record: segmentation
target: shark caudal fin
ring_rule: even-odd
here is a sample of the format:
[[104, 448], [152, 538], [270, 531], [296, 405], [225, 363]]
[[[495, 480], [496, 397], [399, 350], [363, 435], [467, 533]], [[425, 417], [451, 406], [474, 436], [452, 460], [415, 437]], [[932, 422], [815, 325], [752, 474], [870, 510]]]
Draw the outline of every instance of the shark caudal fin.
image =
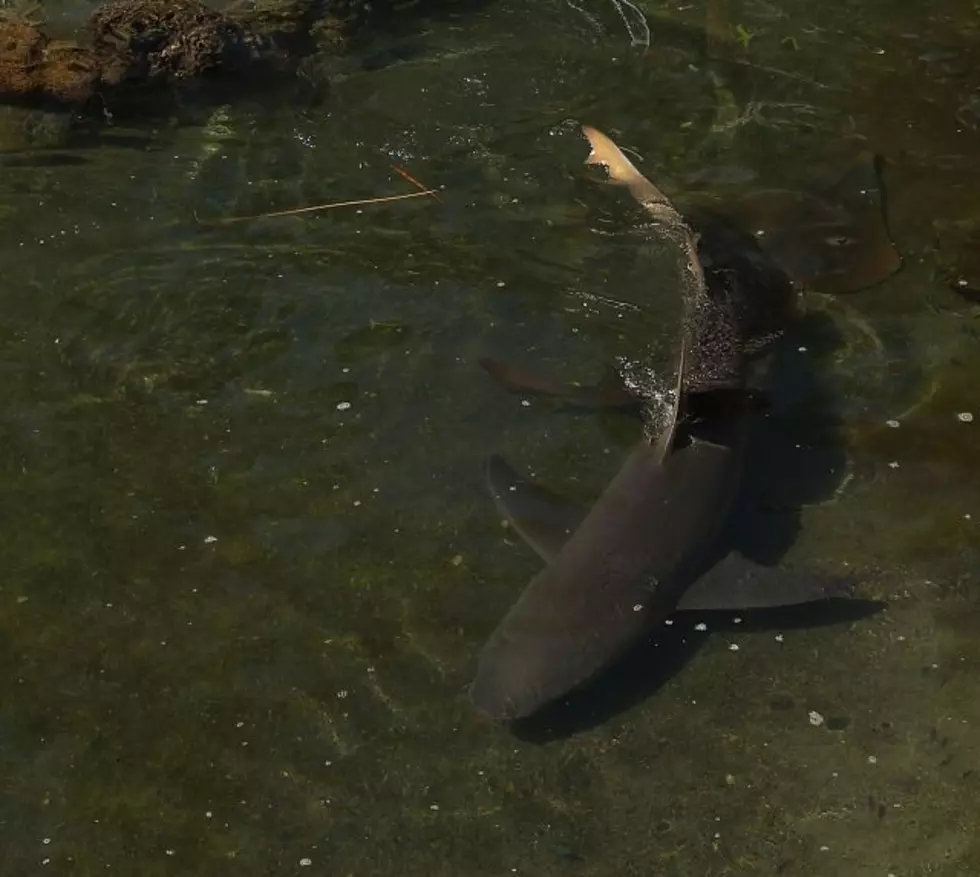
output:
[[590, 144], [591, 150], [585, 164], [603, 166], [607, 169], [610, 182], [627, 187], [634, 198], [642, 205], [669, 204], [669, 201], [662, 191], [644, 176], [640, 172], [609, 137], [591, 126], [583, 126], [582, 131]]

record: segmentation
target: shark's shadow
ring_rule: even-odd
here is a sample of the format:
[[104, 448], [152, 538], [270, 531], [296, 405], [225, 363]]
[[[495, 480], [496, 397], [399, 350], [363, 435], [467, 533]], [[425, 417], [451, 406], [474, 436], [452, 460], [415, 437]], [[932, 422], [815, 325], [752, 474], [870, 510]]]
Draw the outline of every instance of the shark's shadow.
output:
[[[595, 680], [547, 706], [531, 716], [511, 723], [511, 732], [521, 740], [539, 744], [552, 742], [595, 728], [653, 696], [691, 661], [712, 632], [783, 630], [814, 627], [856, 621], [868, 617], [884, 608], [881, 602], [859, 599], [833, 599], [811, 604], [739, 613], [713, 613], [711, 618], [687, 613], [671, 626], [661, 626]], [[695, 626], [699, 620], [706, 620], [709, 633], [696, 631]], [[741, 618], [741, 623], [734, 623], [734, 617]]]
[[[741, 490], [719, 553], [736, 551], [765, 566], [776, 566], [792, 546], [801, 531], [801, 507], [833, 495], [845, 470], [846, 456], [833, 398], [822, 387], [813, 360], [817, 347], [836, 345], [840, 340], [831, 320], [819, 313], [803, 317], [773, 353], [766, 388], [769, 405], [753, 419]], [[708, 630], [760, 631], [812, 627], [859, 620], [885, 608], [880, 602], [857, 599], [831, 599], [794, 606], [750, 611], [676, 614], [671, 625], [661, 625], [597, 678], [532, 715], [510, 723], [514, 735], [530, 742], [545, 743], [596, 727], [650, 697], [686, 666], [709, 636], [694, 629], [697, 621], [709, 619]]]

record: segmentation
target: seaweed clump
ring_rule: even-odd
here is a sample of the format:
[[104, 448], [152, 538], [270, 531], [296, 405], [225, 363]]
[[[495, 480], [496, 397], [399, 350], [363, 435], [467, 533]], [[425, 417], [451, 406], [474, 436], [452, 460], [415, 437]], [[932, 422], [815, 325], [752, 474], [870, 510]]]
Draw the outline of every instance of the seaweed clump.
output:
[[130, 84], [142, 86], [172, 85], [218, 72], [245, 76], [274, 56], [272, 41], [194, 0], [118, 0], [97, 8], [89, 22], [93, 48], [100, 67], [102, 84], [111, 89]]
[[99, 82], [100, 72], [97, 60], [90, 50], [68, 41], [49, 39], [38, 25], [24, 18], [0, 15], [0, 101], [16, 103], [37, 103], [84, 104], [91, 98]]
[[120, 108], [146, 113], [164, 104], [146, 99], [168, 91], [172, 94], [193, 85], [217, 81], [254, 84], [276, 80], [278, 73], [291, 72], [295, 66], [286, 52], [279, 51], [274, 40], [253, 29], [248, 23], [209, 8], [197, 0], [110, 0], [95, 10], [87, 24], [88, 45], [48, 38], [39, 24], [20, 16], [0, 15], [0, 102], [33, 106], [66, 105], [76, 110]]
[[86, 39], [81, 43], [50, 39], [35, 20], [0, 11], [0, 102], [34, 106], [54, 105], [95, 114], [124, 111], [133, 114], [155, 114], [190, 91], [217, 89], [274, 85], [296, 76], [304, 56], [343, 51], [354, 32], [436, 8], [454, 8], [459, 0], [372, 0], [235, 0], [220, 12], [197, 0], [108, 0], [93, 11], [85, 27]]

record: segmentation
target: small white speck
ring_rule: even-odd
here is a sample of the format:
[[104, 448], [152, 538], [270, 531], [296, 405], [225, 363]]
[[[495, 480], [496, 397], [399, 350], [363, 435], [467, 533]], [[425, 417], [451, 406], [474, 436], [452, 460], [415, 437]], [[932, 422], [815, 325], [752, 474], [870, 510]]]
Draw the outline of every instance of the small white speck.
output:
[[808, 349], [806, 346], [801, 346], [799, 347], [798, 348], [798, 352], [802, 353], [806, 353]]
[[46, 865], [50, 863], [50, 858], [44, 858], [41, 863], [42, 865]]
[[175, 854], [175, 850], [171, 849], [167, 849], [165, 852], [167, 856], [174, 856]]
[[498, 288], [502, 288], [506, 286], [506, 283], [503, 281], [498, 281], [496, 285], [497, 285]]
[[354, 502], [353, 500], [353, 505], [356, 507], [360, 506], [362, 504], [360, 500], [355, 500]]
[[673, 619], [666, 619], [663, 623], [667, 626], [672, 626], [674, 622]]
[[429, 808], [432, 811], [439, 811], [439, 805], [435, 804], [431, 804]]
[[878, 759], [877, 760], [877, 756], [873, 755], [869, 755], [868, 758], [868, 763], [871, 764], [876, 764]]
[[699, 623], [695, 626], [695, 630], [700, 631], [706, 631], [707, 627], [706, 623], [702, 622], [700, 623]]
[[808, 715], [810, 724], [816, 727], [823, 725], [824, 721], [824, 717], [819, 712], [815, 711], [810, 711]]
[[887, 421], [886, 420], [886, 425], [891, 428], [898, 428], [900, 425], [899, 421], [892, 419]]
[[829, 846], [825, 845], [823, 845], [819, 848], [821, 852], [826, 852], [830, 850]]
[[51, 837], [47, 837], [42, 839], [42, 844], [47, 845], [51, 843]]
[[218, 541], [217, 537], [212, 535], [208, 535], [204, 540], [205, 544], [212, 544]]
[[776, 642], [782, 643], [784, 640], [784, 636], [781, 634], [777, 634], [774, 638]]
[[209, 404], [207, 399], [200, 399], [196, 401], [197, 406], [198, 405], [205, 405]]
[[343, 411], [347, 410], [351, 408], [351, 402], [344, 401], [337, 403], [336, 408], [339, 411]]
[[639, 603], [635, 604], [634, 603], [633, 610], [634, 612], [638, 612], [642, 610], [643, 609], [643, 605]]
[[345, 699], [348, 695], [348, 691], [346, 690], [342, 690], [338, 691], [336, 696], [341, 699]]
[[737, 644], [733, 643], [729, 645], [729, 650], [732, 651], [737, 651], [739, 650], [739, 646]]
[[522, 407], [530, 407], [530, 401], [525, 399], [526, 400], [521, 400], [521, 403], [520, 403]]
[[965, 423], [969, 423], [973, 421], [973, 414], [970, 412], [963, 411], [965, 412], [959, 412], [957, 415], [958, 420]]
[[312, 859], [305, 857], [299, 860], [299, 865], [302, 867], [308, 867], [312, 865]]
[[206, 811], [205, 815], [207, 817], [205, 818], [211, 819], [213, 815], [212, 811]]
[[732, 620], [735, 624], [739, 624], [743, 622], [741, 617], [736, 617]]
[[888, 464], [889, 467], [893, 469], [898, 469], [900, 465], [898, 461], [890, 461]]

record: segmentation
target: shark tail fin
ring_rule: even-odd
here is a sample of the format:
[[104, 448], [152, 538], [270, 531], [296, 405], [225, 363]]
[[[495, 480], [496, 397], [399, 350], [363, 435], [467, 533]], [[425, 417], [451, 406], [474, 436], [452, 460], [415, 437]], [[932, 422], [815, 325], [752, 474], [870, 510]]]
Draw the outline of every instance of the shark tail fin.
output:
[[642, 205], [659, 204], [669, 204], [668, 200], [661, 190], [646, 178], [640, 172], [607, 135], [590, 126], [582, 126], [583, 133], [590, 143], [591, 149], [585, 163], [589, 165], [596, 165], [606, 167], [611, 183], [626, 186], [635, 199]]

